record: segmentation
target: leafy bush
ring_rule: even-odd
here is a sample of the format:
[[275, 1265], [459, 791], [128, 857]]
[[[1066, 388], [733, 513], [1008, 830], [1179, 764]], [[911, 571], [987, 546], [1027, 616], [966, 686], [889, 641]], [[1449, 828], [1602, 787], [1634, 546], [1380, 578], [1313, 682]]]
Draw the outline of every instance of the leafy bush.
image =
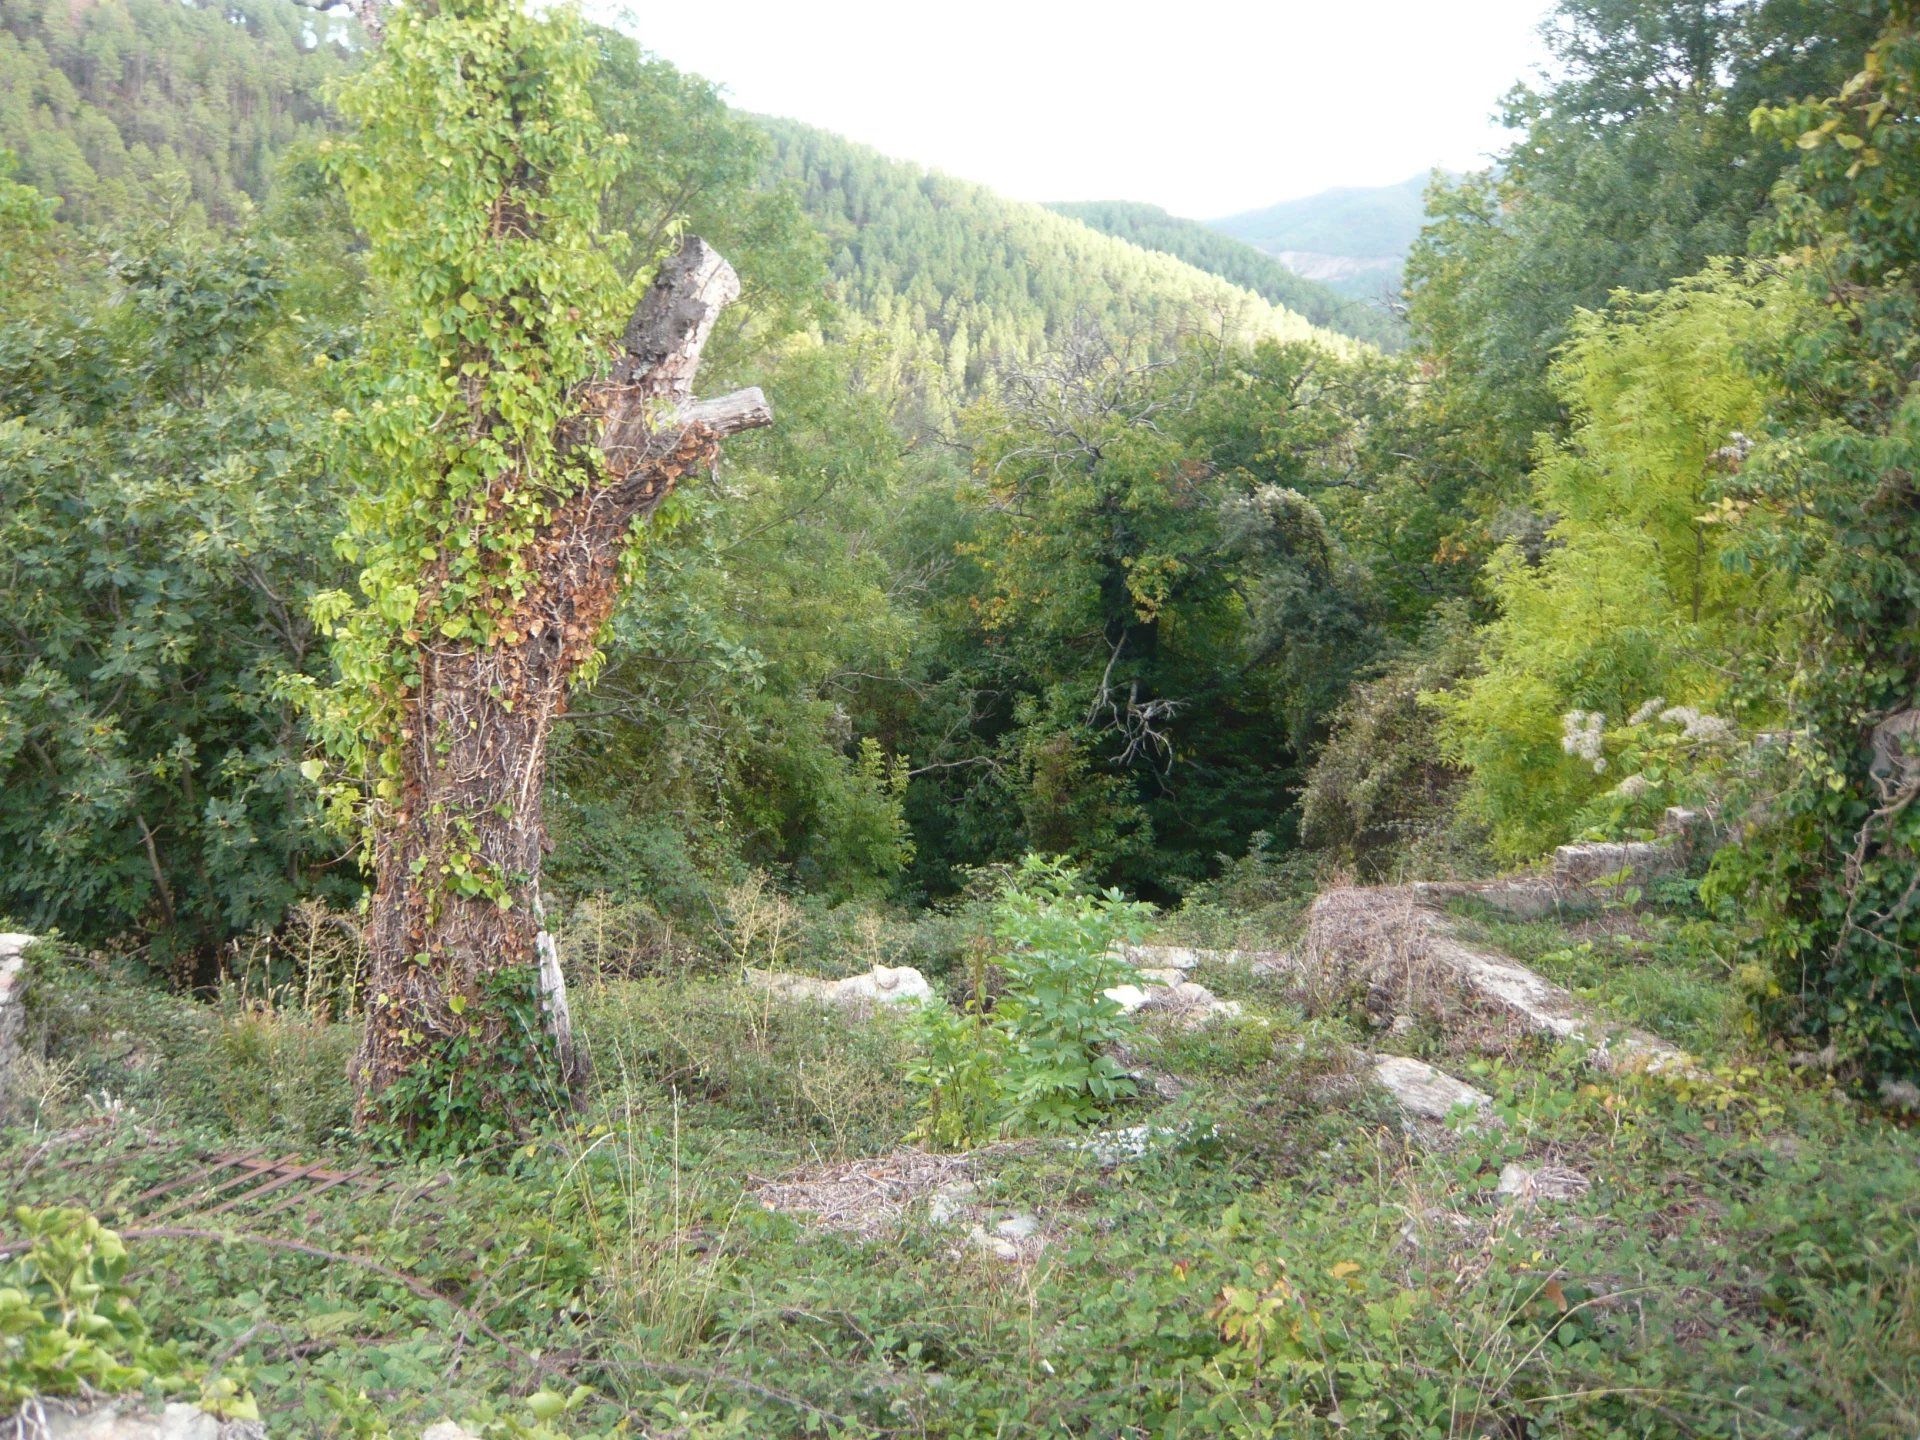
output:
[[1151, 907], [1128, 901], [1116, 890], [1089, 894], [1066, 861], [1029, 855], [1009, 877], [993, 913], [992, 933], [997, 949], [990, 963], [1004, 975], [1005, 990], [987, 1014], [982, 971], [965, 1014], [925, 1006], [920, 1024], [924, 1054], [908, 1074], [924, 1091], [920, 1134], [938, 1144], [955, 1147], [985, 1139], [990, 1129], [1027, 1134], [1070, 1129], [1098, 1118], [1111, 1103], [1133, 1093], [1133, 1082], [1107, 1050], [1132, 1032], [1122, 1008], [1102, 992], [1136, 978], [1114, 947], [1138, 940]]
[[1356, 683], [1334, 715], [1331, 733], [1311, 770], [1301, 801], [1301, 840], [1370, 880], [1388, 874], [1397, 855], [1445, 831], [1464, 775], [1443, 758], [1436, 714], [1421, 695], [1450, 689], [1471, 673], [1477, 664], [1477, 647], [1465, 604], [1442, 605], [1419, 647], [1388, 664], [1377, 677]]
[[68, 1208], [37, 1208], [15, 1207], [10, 1217], [25, 1236], [27, 1250], [0, 1268], [0, 1408], [35, 1398], [86, 1392], [121, 1393], [154, 1384], [180, 1383], [179, 1358], [171, 1347], [157, 1346], [123, 1282], [128, 1255], [119, 1236], [82, 1210]]
[[965, 1150], [996, 1138], [1005, 1119], [1007, 1048], [1005, 1038], [975, 1000], [962, 1009], [936, 1004], [923, 1005], [917, 1022], [920, 1052], [905, 1072], [908, 1080], [923, 1090], [919, 1121], [910, 1138], [921, 1140], [942, 1151]]
[[88, 942], [137, 930], [151, 933], [155, 960], [204, 959], [231, 934], [274, 923], [305, 892], [352, 893], [351, 869], [334, 866], [300, 762], [300, 735], [277, 687], [283, 674], [317, 663], [306, 599], [334, 568], [327, 547], [338, 522], [337, 488], [321, 482], [323, 391], [287, 291], [297, 268], [287, 253], [259, 240], [178, 232], [140, 235], [104, 267], [74, 263], [70, 289], [52, 291], [51, 317], [0, 318], [0, 545], [11, 558], [0, 595], [18, 637], [0, 650], [0, 778], [12, 800], [0, 815], [0, 902], [36, 929], [51, 925]]
[[1920, 724], [1920, 483], [1920, 390], [1914, 383], [1920, 316], [1920, 230], [1914, 222], [1920, 189], [1920, 20], [1909, 3], [1872, 8], [1885, 27], [1857, 76], [1831, 99], [1808, 99], [1755, 114], [1757, 127], [1801, 156], [1773, 241], [1784, 251], [1818, 257], [1791, 277], [1805, 297], [1807, 324], [1764, 358], [1782, 392], [1769, 431], [1728, 483], [1727, 510], [1756, 517], [1744, 532], [1746, 560], [1790, 582], [1803, 619], [1786, 656], [1761, 651], [1747, 658], [1745, 684], [1763, 695], [1791, 676], [1792, 734], [1773, 759], [1771, 792], [1756, 796], [1742, 846], [1717, 863], [1712, 879], [1751, 918], [1750, 959], [1770, 979], [1772, 1017], [1786, 1028], [1831, 1044], [1880, 1080], [1889, 1099], [1911, 1095], [1920, 1074], [1920, 1014], [1913, 1002], [1920, 923], [1920, 756], [1913, 747]]

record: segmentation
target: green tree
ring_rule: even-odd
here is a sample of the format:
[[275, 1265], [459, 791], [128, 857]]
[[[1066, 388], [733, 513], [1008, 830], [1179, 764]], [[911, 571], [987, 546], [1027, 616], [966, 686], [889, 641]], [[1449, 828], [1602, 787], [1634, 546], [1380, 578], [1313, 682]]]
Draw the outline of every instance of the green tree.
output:
[[1621, 296], [1606, 312], [1585, 312], [1554, 374], [1557, 391], [1575, 418], [1570, 438], [1545, 452], [1535, 475], [1535, 505], [1552, 519], [1546, 551], [1535, 561], [1514, 544], [1495, 555], [1487, 577], [1500, 611], [1483, 635], [1483, 670], [1462, 687], [1442, 694], [1444, 754], [1471, 773], [1465, 802], [1491, 827], [1498, 852], [1524, 859], [1565, 838], [1580, 805], [1624, 778], [1601, 750], [1564, 746], [1566, 714], [1598, 715], [1615, 727], [1646, 706], [1718, 709], [1730, 699], [1727, 676], [1742, 653], [1770, 653], [1780, 610], [1778, 588], [1750, 566], [1735, 565], [1741, 543], [1737, 517], [1712, 505], [1741, 436], [1757, 431], [1774, 390], [1747, 360], [1783, 342], [1798, 308], [1791, 286], [1725, 265], [1652, 296]]
[[938, 866], [1013, 857], [1028, 847], [1067, 854], [1104, 879], [1157, 895], [1174, 893], [1286, 814], [1299, 764], [1373, 639], [1363, 574], [1315, 501], [1344, 457], [1348, 418], [1339, 406], [1343, 362], [1316, 346], [1195, 347], [1176, 363], [1141, 361], [1088, 332], [1058, 356], [1010, 376], [1001, 399], [970, 414], [967, 430], [977, 477], [949, 591], [935, 608], [945, 645], [925, 678], [936, 683], [912, 752], [921, 772], [916, 835], [928, 884], [941, 885]]
[[[322, 474], [315, 336], [284, 309], [291, 263], [271, 239], [214, 237], [192, 229], [141, 235], [103, 265], [70, 248], [56, 270], [16, 222], [8, 231], [7, 263], [47, 281], [27, 312], [0, 326], [0, 542], [9, 558], [0, 585], [0, 771], [13, 799], [0, 819], [0, 909], [89, 941], [146, 930], [159, 960], [205, 955], [231, 932], [277, 922], [289, 901], [311, 891], [351, 889], [329, 873], [339, 847], [322, 834], [312, 793], [300, 776], [298, 713], [278, 696], [279, 677], [324, 663], [305, 605], [331, 571], [326, 548], [340, 515]], [[0, 181], [0, 204], [13, 216], [45, 212]]]
[[[874, 894], [898, 873], [911, 854], [902, 819], [898, 765], [880, 752], [874, 724], [905, 677], [917, 627], [881, 538], [913, 480], [907, 444], [889, 420], [888, 396], [866, 384], [852, 352], [801, 342], [772, 362], [763, 377], [781, 424], [731, 445], [724, 485], [681, 492], [657, 519], [671, 522], [648, 551], [646, 578], [615, 617], [605, 671], [556, 733], [555, 761], [561, 797], [554, 872], [572, 883], [660, 902], [646, 887], [653, 856], [695, 855], [708, 874], [723, 876], [736, 861], [764, 867], [837, 899]], [[611, 836], [625, 831], [633, 841], [618, 866], [604, 865]]]
[[1410, 318], [1417, 348], [1440, 373], [1434, 402], [1442, 411], [1453, 464], [1480, 471], [1483, 515], [1492, 523], [1501, 506], [1525, 495], [1524, 478], [1537, 433], [1558, 430], [1567, 417], [1549, 380], [1550, 363], [1581, 309], [1598, 310], [1618, 288], [1646, 293], [1700, 270], [1712, 256], [1742, 255], [1786, 160], [1778, 148], [1755, 141], [1746, 120], [1755, 105], [1830, 89], [1847, 74], [1873, 31], [1858, 7], [1821, 0], [1560, 0], [1542, 29], [1555, 62], [1549, 82], [1516, 89], [1506, 100], [1503, 119], [1517, 134], [1495, 169], [1435, 185], [1429, 196], [1430, 218], [1409, 261]]
[[1920, 672], [1920, 392], [1913, 383], [1920, 342], [1920, 12], [1908, 0], [1873, 6], [1884, 27], [1860, 70], [1831, 96], [1760, 111], [1755, 126], [1802, 155], [1782, 202], [1777, 242], [1805, 260], [1794, 273], [1807, 292], [1808, 322], [1772, 355], [1779, 395], [1766, 436], [1730, 483], [1728, 503], [1750, 510], [1751, 563], [1775, 568], [1793, 585], [1800, 615], [1788, 673], [1759, 656], [1745, 677], [1756, 693], [1790, 699], [1789, 743], [1770, 750], [1772, 789], [1753, 806], [1745, 840], [1715, 865], [1716, 884], [1744, 901], [1754, 958], [1771, 982], [1781, 1017], [1799, 1033], [1834, 1041], [1852, 1059], [1889, 1081], [1920, 1076]]

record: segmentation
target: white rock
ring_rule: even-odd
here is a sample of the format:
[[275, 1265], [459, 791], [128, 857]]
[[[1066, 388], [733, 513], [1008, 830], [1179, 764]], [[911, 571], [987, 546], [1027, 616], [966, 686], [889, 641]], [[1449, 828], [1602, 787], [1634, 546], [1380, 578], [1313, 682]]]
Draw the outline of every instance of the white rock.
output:
[[877, 1004], [896, 1005], [922, 1003], [932, 997], [932, 988], [922, 973], [913, 967], [876, 966], [872, 971], [838, 980], [755, 969], [747, 970], [748, 981], [781, 996], [793, 999], [811, 999], [851, 1010], [867, 1010]]
[[451, 1420], [442, 1420], [426, 1428], [422, 1433], [421, 1440], [477, 1440], [477, 1437], [463, 1426]]
[[1598, 842], [1560, 846], [1556, 849], [1553, 862], [1553, 879], [1562, 886], [1599, 886], [1604, 888], [1620, 884], [1643, 884], [1649, 880], [1676, 873], [1681, 867], [1681, 861], [1673, 845], [1665, 842], [1633, 841], [1629, 842]]
[[1037, 1217], [1027, 1212], [1019, 1212], [995, 1224], [995, 1233], [1003, 1238], [1017, 1241], [1028, 1238], [1036, 1234], [1041, 1226]]
[[1123, 1013], [1133, 1013], [1146, 1004], [1148, 999], [1148, 992], [1140, 987], [1132, 984], [1119, 985], [1103, 991], [1104, 996], [1119, 1006]]
[[1657, 1074], [1694, 1075], [1700, 1072], [1683, 1052], [1655, 1036], [1627, 1027], [1604, 1023], [1568, 991], [1507, 956], [1461, 943], [1444, 917], [1426, 908], [1411, 890], [1341, 888], [1322, 893], [1309, 912], [1308, 957], [1326, 978], [1396, 986], [1406, 996], [1430, 995], [1439, 987], [1464, 994], [1479, 1006], [1503, 1012], [1530, 1031], [1589, 1045], [1589, 1061], [1602, 1069], [1640, 1069]]
[[1491, 1099], [1487, 1094], [1416, 1059], [1397, 1056], [1382, 1056], [1374, 1058], [1373, 1076], [1409, 1117], [1438, 1122], [1446, 1120], [1463, 1107], [1491, 1118]]
[[260, 1440], [265, 1428], [257, 1421], [222, 1421], [197, 1406], [173, 1401], [156, 1410], [137, 1397], [109, 1401], [78, 1412], [49, 1403], [40, 1408], [44, 1423], [37, 1431], [29, 1426], [23, 1433], [44, 1435], [44, 1440]]
[[1021, 1256], [1021, 1246], [1013, 1240], [991, 1234], [979, 1225], [974, 1225], [968, 1234], [969, 1242], [978, 1248], [1004, 1261], [1017, 1261]]
[[1189, 971], [1203, 964], [1231, 966], [1260, 966], [1284, 967], [1290, 965], [1291, 957], [1282, 952], [1243, 950], [1211, 950], [1180, 946], [1158, 945], [1119, 945], [1114, 953], [1128, 963], [1145, 970], [1169, 969]]
[[18, 1043], [18, 1037], [24, 1022], [19, 998], [24, 967], [24, 952], [38, 937], [17, 933], [0, 933], [0, 1088], [4, 1088]]
[[931, 998], [933, 992], [929, 982], [917, 968], [876, 966], [872, 971], [835, 982], [837, 996], [866, 998], [889, 1004], [919, 1003]]
[[1139, 969], [1171, 969], [1183, 972], [1196, 967], [1211, 953], [1182, 946], [1132, 945], [1119, 945], [1114, 952], [1122, 959]]
[[930, 1224], [941, 1225], [952, 1223], [965, 1215], [978, 1188], [975, 1182], [963, 1179], [942, 1186], [933, 1193], [929, 1201], [928, 1217]]

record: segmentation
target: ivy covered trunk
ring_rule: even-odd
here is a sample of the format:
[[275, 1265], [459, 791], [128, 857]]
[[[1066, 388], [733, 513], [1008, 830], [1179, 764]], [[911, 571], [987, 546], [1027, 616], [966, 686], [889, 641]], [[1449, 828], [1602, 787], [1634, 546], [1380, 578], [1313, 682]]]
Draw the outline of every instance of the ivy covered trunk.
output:
[[368, 1024], [358, 1072], [363, 1118], [376, 1118], [414, 1139], [468, 1138], [554, 1104], [579, 1077], [557, 952], [544, 928], [539, 876], [546, 843], [541, 792], [550, 734], [613, 609], [634, 531], [687, 474], [711, 464], [723, 436], [770, 423], [770, 411], [757, 388], [709, 403], [689, 400], [693, 377], [714, 319], [739, 291], [732, 269], [702, 241], [692, 238], [664, 265], [630, 321], [609, 375], [580, 385], [556, 448], [592, 476], [533, 531], [520, 556], [521, 592], [481, 639], [449, 643], [428, 626], [434, 584], [422, 591], [415, 674], [398, 707], [398, 798], [375, 832]]
[[374, 870], [365, 1038], [356, 1069], [359, 1118], [425, 1148], [452, 1150], [483, 1142], [562, 1100], [577, 1077], [557, 953], [541, 927], [542, 785], [552, 727], [585, 672], [631, 568], [636, 531], [684, 475], [711, 462], [721, 438], [772, 420], [757, 389], [705, 404], [691, 400], [694, 376], [718, 313], [740, 293], [734, 271], [704, 242], [691, 238], [661, 264], [639, 303], [614, 268], [601, 214], [625, 139], [605, 132], [591, 98], [597, 50], [575, 12], [505, 0], [427, 0], [387, 8], [369, 65], [338, 92], [352, 135], [321, 146], [364, 233], [376, 320], [353, 409], [339, 412], [356, 472], [344, 547], [359, 565], [359, 599], [334, 591], [315, 600], [316, 618], [330, 630], [340, 683], [314, 700], [312, 725], [347, 777], [332, 793], [362, 824]]

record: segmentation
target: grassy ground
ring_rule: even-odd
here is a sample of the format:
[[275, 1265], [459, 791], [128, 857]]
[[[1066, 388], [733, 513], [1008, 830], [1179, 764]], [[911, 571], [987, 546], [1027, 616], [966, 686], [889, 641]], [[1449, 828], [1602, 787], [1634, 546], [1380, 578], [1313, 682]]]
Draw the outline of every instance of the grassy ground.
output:
[[[929, 1168], [974, 1184], [959, 1222], [935, 1224], [912, 1158], [895, 1153], [913, 1120], [907, 1027], [785, 1007], [716, 974], [675, 968], [584, 986], [578, 1007], [596, 1078], [578, 1123], [450, 1168], [383, 1159], [392, 1183], [370, 1197], [342, 1188], [266, 1221], [183, 1211], [165, 1225], [213, 1234], [141, 1238], [141, 1191], [187, 1172], [196, 1156], [243, 1149], [367, 1164], [345, 1128], [353, 1029], [291, 1008], [181, 1002], [73, 958], [41, 955], [33, 984], [30, 1081], [0, 1142], [9, 1205], [79, 1204], [133, 1233], [128, 1284], [156, 1338], [177, 1342], [185, 1364], [250, 1388], [276, 1435], [411, 1435], [446, 1415], [517, 1435], [540, 1430], [525, 1396], [573, 1405], [550, 1424], [564, 1434], [938, 1436], [1913, 1436], [1920, 1428], [1920, 1139], [1827, 1086], [1741, 1052], [1713, 992], [1726, 986], [1676, 913], [1551, 928], [1464, 921], [1620, 1014], [1696, 1047], [1717, 1071], [1683, 1082], [1603, 1077], [1544, 1047], [1461, 1055], [1429, 1035], [1399, 1036], [1493, 1094], [1502, 1123], [1419, 1145], [1354, 1065], [1353, 1046], [1379, 1047], [1355, 998], [1307, 1015], [1271, 982], [1233, 971], [1203, 977], [1249, 1016], [1196, 1034], [1144, 1030], [1140, 1060], [1186, 1082], [1180, 1097], [1123, 1106], [1111, 1123], [1151, 1125], [1145, 1154], [1117, 1163], [1080, 1145], [1027, 1142]], [[1515, 1203], [1494, 1190], [1509, 1164], [1579, 1177], [1573, 1198]], [[1003, 1259], [968, 1232], [1030, 1214], [1039, 1234]], [[781, 1196], [852, 1196], [835, 1229], [785, 1207]]]

